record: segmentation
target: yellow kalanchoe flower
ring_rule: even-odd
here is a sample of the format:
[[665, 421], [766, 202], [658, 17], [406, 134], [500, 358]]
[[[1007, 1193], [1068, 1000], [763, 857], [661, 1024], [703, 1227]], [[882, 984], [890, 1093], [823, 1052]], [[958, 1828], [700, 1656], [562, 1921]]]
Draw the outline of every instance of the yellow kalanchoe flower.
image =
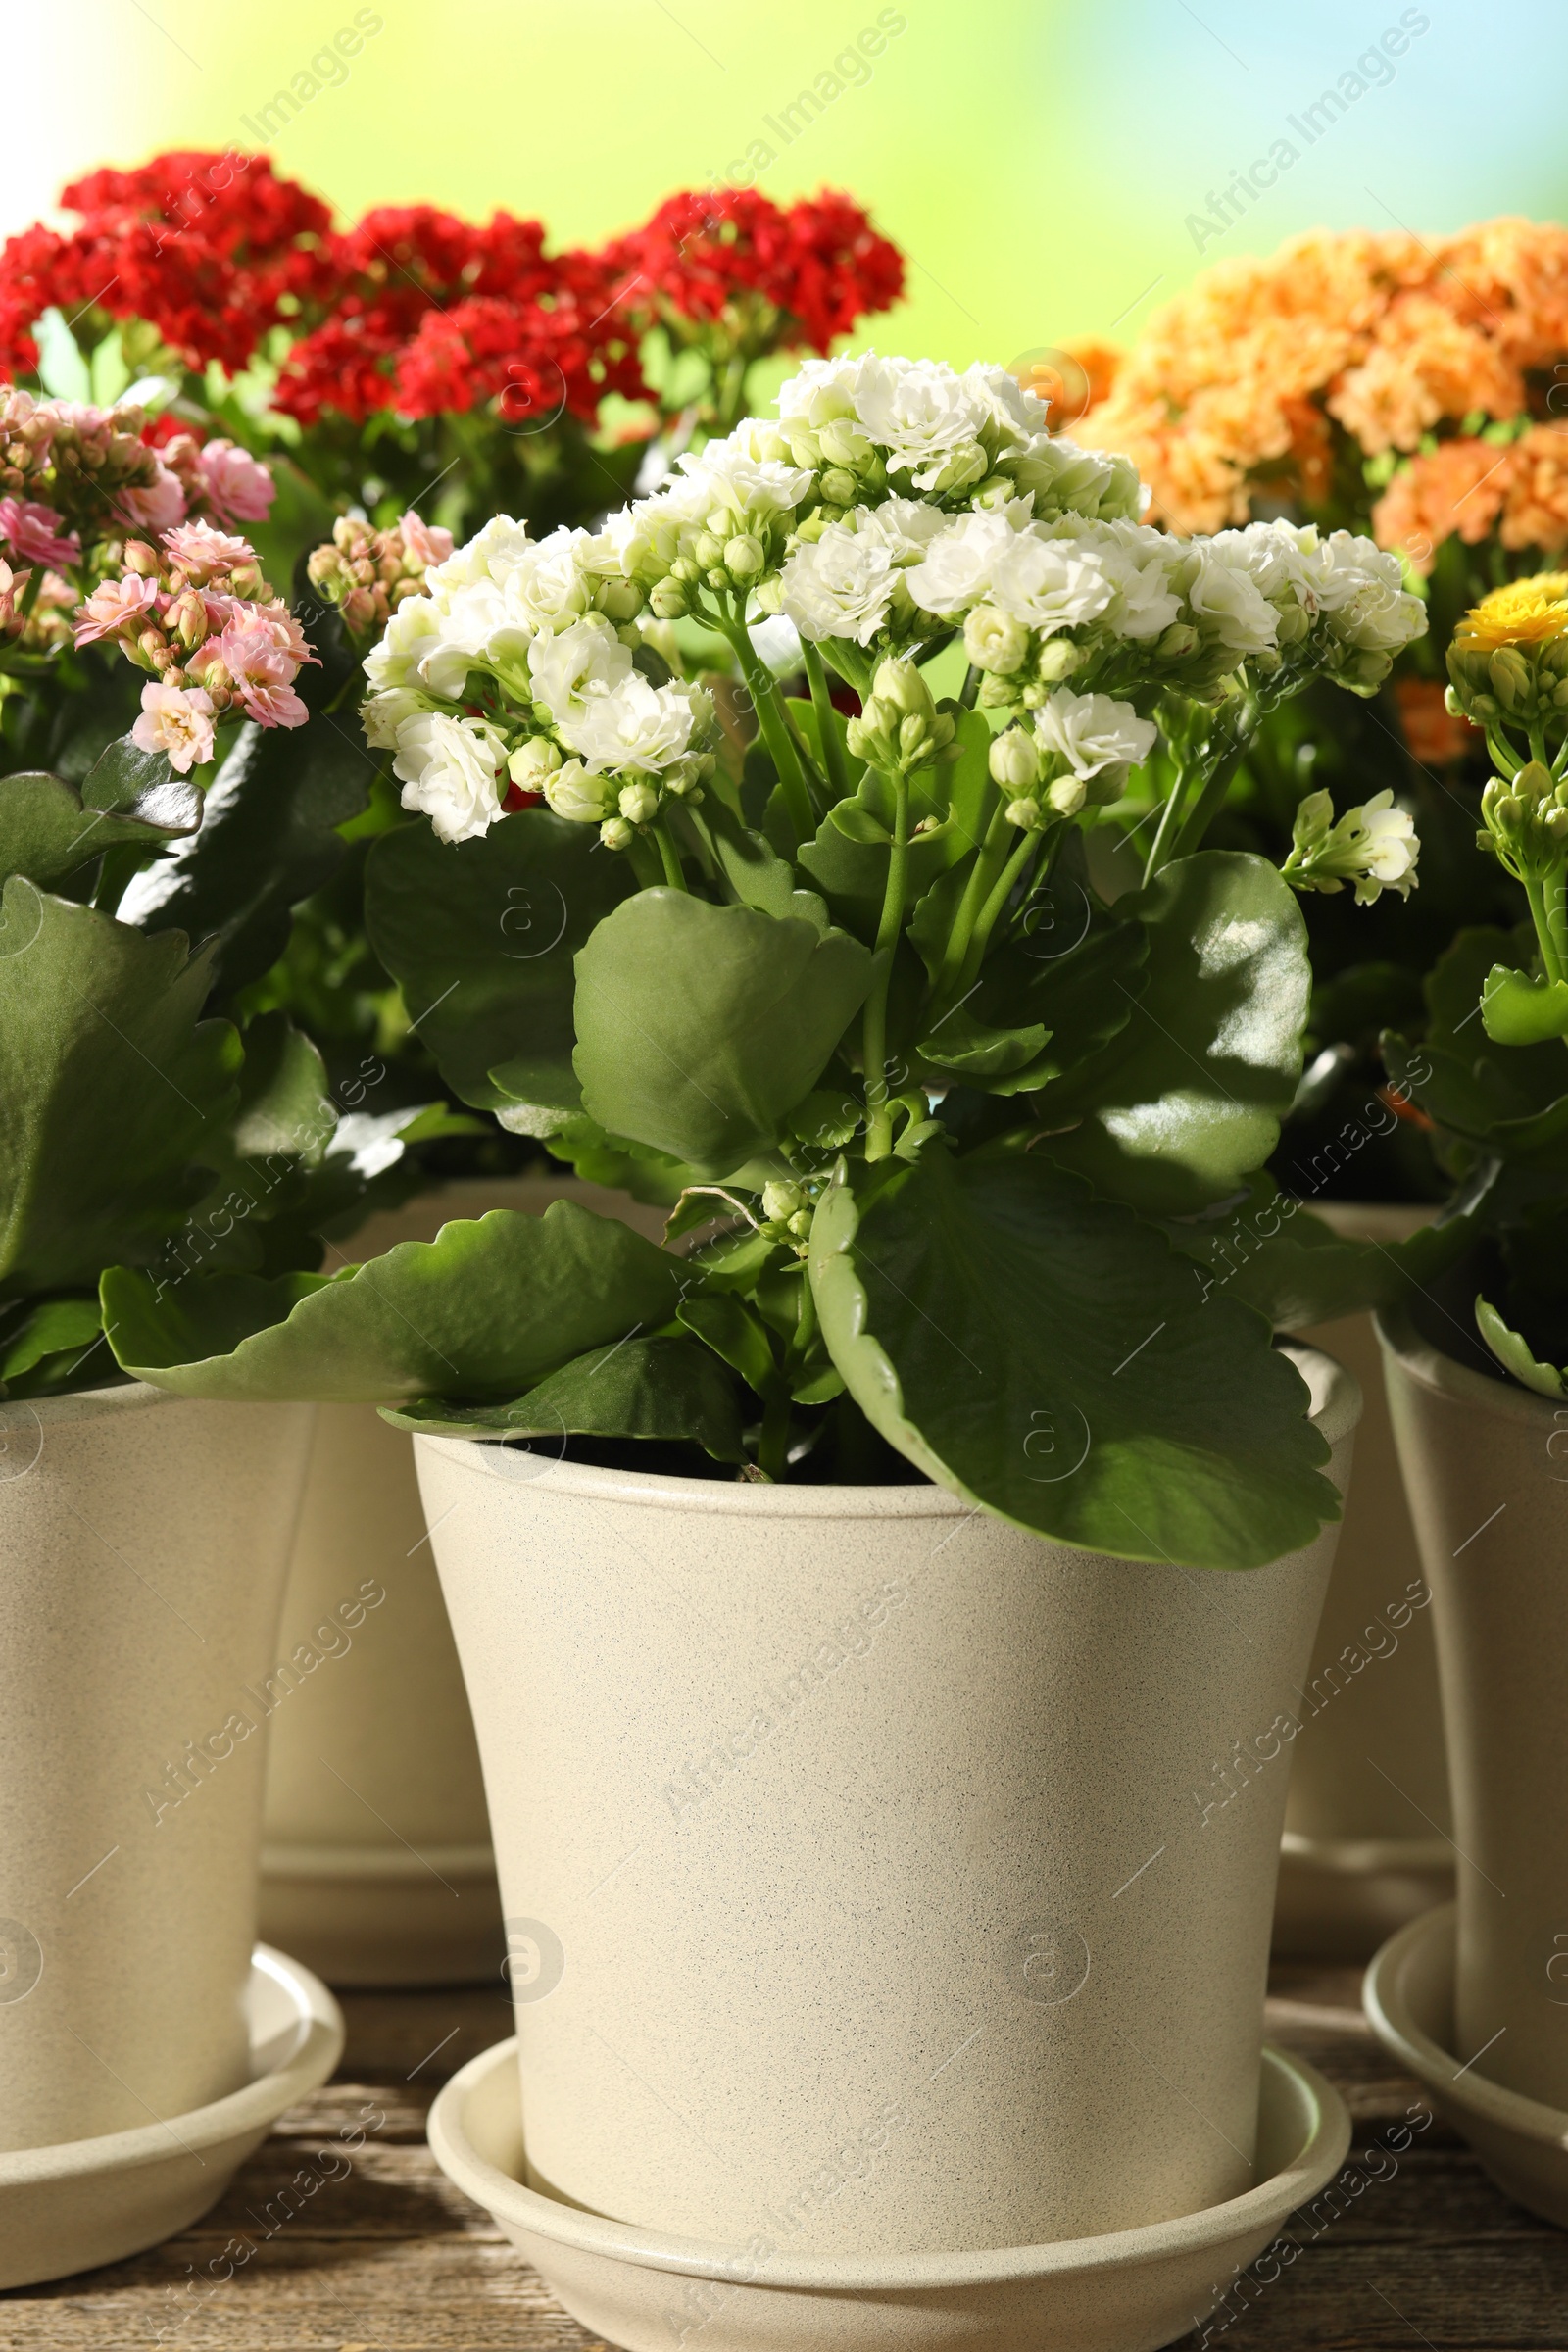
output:
[[1568, 572], [1545, 572], [1512, 582], [1489, 594], [1461, 619], [1455, 631], [1455, 643], [1490, 653], [1509, 646], [1546, 643], [1568, 633]]

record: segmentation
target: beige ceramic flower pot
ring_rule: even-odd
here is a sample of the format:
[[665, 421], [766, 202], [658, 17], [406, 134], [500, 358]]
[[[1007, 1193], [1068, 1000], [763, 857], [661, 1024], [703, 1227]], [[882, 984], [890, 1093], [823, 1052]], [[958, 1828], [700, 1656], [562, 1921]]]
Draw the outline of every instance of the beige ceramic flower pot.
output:
[[1446, 1354], [1400, 1313], [1380, 1317], [1394, 1422], [1430, 1582], [1452, 1772], [1458, 1903], [1453, 2012], [1456, 2059], [1506, 2088], [1558, 2111], [1568, 2110], [1568, 1413], [1548, 1400]]
[[[1264, 1977], [1290, 1748], [1279, 1733], [1309, 1656], [1335, 1538], [1251, 1574], [1203, 1574], [1093, 1557], [1010, 1529], [935, 1487], [778, 1488], [581, 1468], [495, 1445], [420, 1437], [415, 1446], [432, 1538], [478, 1730], [507, 1911], [530, 2187], [614, 2219], [689, 2237], [881, 2255], [1038, 2244], [1191, 2214], [1254, 2185]], [[1343, 1481], [1358, 1400], [1353, 1382], [1321, 1354], [1300, 1353]]]
[[[1361, 1386], [1365, 1407], [1356, 1435], [1356, 1475], [1348, 1501], [1318, 1638], [1303, 1686], [1286, 1819], [1274, 1940], [1277, 1953], [1300, 1957], [1365, 1960], [1403, 1922], [1453, 1895], [1451, 1820], [1430, 1601], [1389, 1418], [1381, 1354], [1370, 1313], [1308, 1329], [1299, 1336], [1344, 1362]], [[1435, 1208], [1318, 1201], [1312, 1209], [1346, 1238], [1396, 1243], [1434, 1220]]]
[[[408, 1436], [389, 1427], [370, 1404], [320, 1405], [289, 1574], [267, 1786], [262, 1933], [339, 1984], [415, 1984], [495, 1978], [503, 1951], [493, 1854], [470, 1714], [428, 1543]], [[327, 1263], [363, 1262], [405, 1241], [431, 1241], [444, 1222], [503, 1208], [540, 1214], [553, 1199], [567, 1198], [661, 1236], [665, 1213], [564, 1176], [454, 1183], [369, 1220]]]
[[129, 1384], [54, 1400], [0, 1407], [0, 2151], [53, 2146], [146, 2126], [226, 2097], [250, 2077], [246, 1997], [251, 1972], [266, 1730], [262, 1681], [275, 1660], [279, 1605], [310, 1437], [311, 1407], [194, 1402]]

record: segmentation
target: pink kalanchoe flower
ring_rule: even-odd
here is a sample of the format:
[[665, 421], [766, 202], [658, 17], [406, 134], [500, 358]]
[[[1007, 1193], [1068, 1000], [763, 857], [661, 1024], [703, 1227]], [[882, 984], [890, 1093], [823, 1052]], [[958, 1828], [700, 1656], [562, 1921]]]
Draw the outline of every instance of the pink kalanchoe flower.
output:
[[398, 525], [406, 553], [425, 566], [446, 562], [453, 552], [453, 533], [441, 527], [426, 525], [414, 509], [409, 509]]
[[218, 572], [226, 572], [255, 561], [254, 551], [245, 539], [219, 532], [203, 520], [182, 524], [166, 532], [163, 543], [167, 556], [198, 583]]
[[31, 578], [31, 569], [17, 571], [0, 558], [0, 630], [9, 630], [16, 620], [18, 607]]
[[151, 485], [123, 488], [111, 500], [118, 518], [140, 529], [166, 533], [184, 521], [187, 510], [185, 493], [177, 475], [159, 463]]
[[131, 729], [131, 740], [141, 751], [166, 754], [173, 770], [181, 774], [212, 758], [215, 738], [214, 708], [210, 695], [198, 688], [180, 688], [150, 681], [141, 691], [141, 713]]
[[301, 624], [281, 598], [263, 605], [246, 605], [235, 599], [236, 611], [245, 614], [257, 625], [267, 628], [274, 644], [291, 657], [296, 666], [307, 662], [319, 666], [319, 660], [312, 651]]
[[199, 451], [197, 465], [205, 486], [207, 502], [220, 521], [266, 520], [275, 495], [275, 486], [268, 467], [227, 438], [209, 440]]
[[80, 540], [75, 533], [63, 534], [59, 527], [64, 519], [51, 506], [8, 496], [0, 498], [0, 535], [21, 558], [55, 565], [74, 563], [80, 556]]
[[103, 581], [78, 609], [74, 636], [77, 647], [117, 634], [125, 623], [133, 622], [156, 608], [160, 594], [158, 581], [129, 573], [122, 578]]
[[248, 716], [263, 728], [293, 728], [304, 724], [309, 716], [308, 708], [291, 687], [285, 684], [263, 685], [241, 684], [238, 688], [239, 700]]

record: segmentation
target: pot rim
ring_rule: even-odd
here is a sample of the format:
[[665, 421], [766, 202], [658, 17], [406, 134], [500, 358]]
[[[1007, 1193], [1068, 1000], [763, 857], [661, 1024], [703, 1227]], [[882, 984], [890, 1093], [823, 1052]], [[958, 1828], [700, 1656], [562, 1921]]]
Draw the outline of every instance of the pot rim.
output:
[[[601, 1501], [634, 1502], [644, 1507], [766, 1516], [774, 1519], [952, 1518], [960, 1522], [984, 1513], [986, 1507], [959, 1492], [929, 1482], [906, 1485], [765, 1485], [571, 1464], [559, 1459], [536, 1474], [556, 1492]], [[1309, 1419], [1331, 1446], [1349, 1434], [1360, 1420], [1363, 1400], [1358, 1381], [1334, 1355], [1299, 1340], [1281, 1338], [1280, 1351], [1290, 1356], [1309, 1389], [1312, 1404]], [[422, 1432], [415, 1435], [415, 1448], [427, 1447], [477, 1477], [507, 1481], [510, 1474], [496, 1465], [506, 1440], [444, 1437]]]
[[143, 1381], [130, 1379], [107, 1386], [31, 1398], [15, 1398], [0, 1406], [0, 1413], [24, 1411], [32, 1413], [40, 1423], [90, 1420], [114, 1412], [144, 1408], [153, 1405], [194, 1400], [181, 1398], [172, 1392]]
[[500, 2066], [516, 2067], [514, 2035], [474, 2057], [443, 2086], [428, 2116], [427, 2138], [444, 2172], [506, 2226], [522, 2230], [555, 2244], [627, 2265], [784, 2291], [865, 2292], [930, 2292], [1138, 2267], [1240, 2240], [1250, 2226], [1294, 2210], [1338, 2171], [1349, 2146], [1350, 2121], [1338, 2092], [1308, 2061], [1265, 2042], [1261, 2097], [1294, 2089], [1307, 2111], [1304, 2135], [1278, 2171], [1243, 2193], [1193, 2213], [1111, 2232], [1026, 2246], [885, 2256], [826, 2252], [767, 2261], [763, 2277], [738, 2280], [736, 2265], [745, 2248], [651, 2230], [606, 2217], [525, 2187], [478, 2152], [466, 2126], [467, 2097]]
[[1554, 1415], [1560, 1408], [1505, 1377], [1494, 1378], [1456, 1360], [1421, 1333], [1406, 1308], [1392, 1305], [1376, 1311], [1375, 1326], [1385, 1353], [1395, 1358], [1408, 1377], [1430, 1393], [1537, 1428], [1555, 1426]]

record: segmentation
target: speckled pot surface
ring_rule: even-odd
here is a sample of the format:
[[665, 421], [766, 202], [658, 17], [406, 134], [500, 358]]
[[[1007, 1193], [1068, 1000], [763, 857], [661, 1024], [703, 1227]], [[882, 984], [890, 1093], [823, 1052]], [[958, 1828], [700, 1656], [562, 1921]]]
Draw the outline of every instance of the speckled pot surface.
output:
[[[410, 1440], [364, 1403], [319, 1406], [290, 1567], [278, 1659], [286, 1664], [286, 1696], [271, 1720], [262, 1888], [262, 1933], [340, 1984], [412, 1984], [495, 1979], [504, 1952], [483, 1786], [466, 1696], [425, 1531]], [[328, 1257], [328, 1266], [375, 1257], [402, 1241], [431, 1241], [443, 1223], [504, 1207], [536, 1214], [562, 1197], [662, 1235], [664, 1213], [566, 1176], [453, 1183], [372, 1218]]]
[[[1347, 1503], [1325, 1607], [1301, 1699], [1287, 1811], [1274, 1938], [1275, 1952], [1292, 1957], [1365, 1960], [1398, 1925], [1453, 1894], [1451, 1820], [1430, 1599], [1390, 1424], [1380, 1348], [1370, 1313], [1306, 1329], [1298, 1336], [1345, 1363], [1361, 1387], [1365, 1406], [1356, 1436], [1356, 1473]], [[1385, 1243], [1400, 1241], [1434, 1219], [1434, 1207], [1315, 1200], [1311, 1208], [1343, 1236]]]
[[246, 1996], [254, 1936], [267, 1707], [261, 1682], [274, 1663], [283, 1581], [309, 1444], [312, 1407], [194, 1402], [132, 1384], [0, 1410], [0, 2149], [20, 2150], [116, 2132], [203, 2106], [237, 2089], [248, 2078]]
[[1453, 2018], [1456, 2056], [1495, 2083], [1556, 2110], [1568, 2110], [1568, 1416], [1550, 1401], [1455, 1360], [1424, 1337], [1407, 1317], [1381, 1316], [1391, 1405], [1433, 1599], [1453, 1788], [1457, 1887]]
[[[1309, 1658], [1335, 1537], [1252, 1574], [1201, 1574], [1098, 1558], [1022, 1534], [933, 1488], [770, 1488], [576, 1468], [491, 1445], [420, 1437], [415, 1446], [432, 1537], [478, 1729], [508, 1923], [530, 2187], [649, 2230], [742, 2244], [759, 2232], [804, 2247], [880, 2255], [1038, 2244], [1187, 2215], [1249, 2189], [1255, 2176], [1263, 1984], [1290, 1747], [1276, 1733]], [[1353, 1382], [1320, 1354], [1299, 1352], [1343, 1482], [1359, 1399]]]

